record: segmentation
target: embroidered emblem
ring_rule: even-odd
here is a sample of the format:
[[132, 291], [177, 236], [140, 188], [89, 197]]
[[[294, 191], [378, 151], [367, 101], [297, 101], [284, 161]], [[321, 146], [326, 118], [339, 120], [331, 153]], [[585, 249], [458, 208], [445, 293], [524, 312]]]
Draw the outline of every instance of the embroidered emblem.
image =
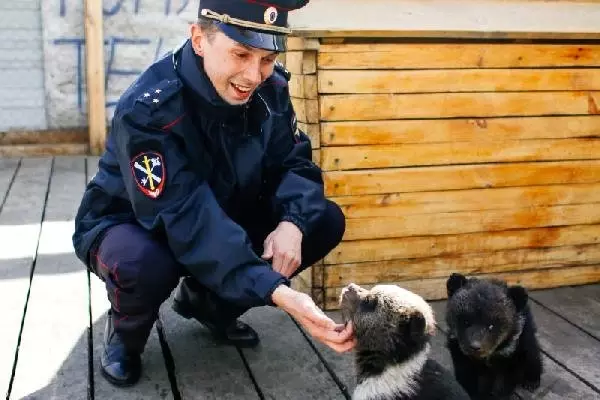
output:
[[266, 9], [264, 15], [264, 20], [266, 24], [271, 25], [275, 22], [278, 16], [278, 12], [276, 8], [272, 6]]
[[156, 198], [163, 192], [166, 175], [165, 168], [162, 155], [160, 153], [151, 151], [140, 153], [140, 154], [132, 158], [131, 163], [132, 172], [137, 185], [140, 190], [145, 195], [151, 198]]

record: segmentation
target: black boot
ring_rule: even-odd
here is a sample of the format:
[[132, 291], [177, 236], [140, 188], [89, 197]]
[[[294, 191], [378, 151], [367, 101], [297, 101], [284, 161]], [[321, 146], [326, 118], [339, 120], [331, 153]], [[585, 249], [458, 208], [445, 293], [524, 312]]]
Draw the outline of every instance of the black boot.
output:
[[215, 339], [225, 343], [242, 347], [255, 347], [259, 342], [259, 338], [256, 332], [248, 325], [237, 319], [245, 310], [230, 304], [226, 303], [196, 282], [194, 278], [190, 277], [185, 277], [177, 289], [172, 306], [173, 310], [185, 318], [194, 318], [203, 325], [210, 330]]
[[104, 337], [104, 348], [101, 357], [101, 371], [104, 377], [111, 383], [117, 386], [130, 386], [134, 384], [139, 380], [141, 373], [141, 359], [139, 351], [133, 351], [127, 348], [121, 337], [114, 329], [111, 311], [108, 311]]

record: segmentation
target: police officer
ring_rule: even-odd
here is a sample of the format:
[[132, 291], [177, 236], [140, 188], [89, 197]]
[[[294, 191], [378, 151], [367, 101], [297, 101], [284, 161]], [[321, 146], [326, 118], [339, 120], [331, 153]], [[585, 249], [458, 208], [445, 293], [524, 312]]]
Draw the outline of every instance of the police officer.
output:
[[312, 161], [309, 138], [298, 129], [288, 90], [289, 73], [275, 61], [278, 53], [286, 50], [287, 12], [304, 6], [308, 0], [200, 0], [198, 23], [191, 26], [189, 39], [178, 49], [151, 65], [123, 94], [116, 107], [104, 154], [100, 159], [96, 175], [88, 185], [77, 213], [73, 241], [77, 256], [104, 281], [111, 306], [107, 319], [101, 363], [102, 374], [114, 385], [133, 385], [140, 377], [140, 357], [161, 305], [178, 285], [172, 308], [184, 317], [197, 319], [222, 341], [239, 346], [254, 346], [259, 342], [256, 332], [237, 318], [249, 308], [264, 305], [278, 306], [297, 319], [312, 336], [340, 352], [354, 347], [352, 327], [335, 324], [305, 295], [289, 288], [290, 279], [331, 251], [341, 240], [346, 224], [340, 208], [325, 197], [321, 171]]

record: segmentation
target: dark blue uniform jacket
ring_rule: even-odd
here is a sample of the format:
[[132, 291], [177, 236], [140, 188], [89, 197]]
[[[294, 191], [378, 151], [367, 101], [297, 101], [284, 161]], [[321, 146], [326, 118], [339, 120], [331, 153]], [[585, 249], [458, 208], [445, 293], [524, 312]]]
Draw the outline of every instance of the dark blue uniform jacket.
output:
[[76, 217], [73, 241], [77, 256], [89, 266], [91, 246], [109, 226], [125, 222], [134, 222], [164, 238], [176, 259], [200, 282], [223, 298], [245, 306], [271, 304], [270, 296], [276, 285], [290, 283], [254, 252], [243, 222], [265, 210], [270, 210], [277, 219], [295, 223], [305, 235], [310, 234], [326, 205], [321, 171], [311, 160], [310, 140], [298, 129], [287, 86], [289, 76], [281, 66], [257, 89], [248, 103], [242, 106], [229, 106], [218, 96], [188, 40], [182, 47], [150, 66], [125, 92], [116, 107], [105, 151], [100, 160], [97, 173], [88, 184]]

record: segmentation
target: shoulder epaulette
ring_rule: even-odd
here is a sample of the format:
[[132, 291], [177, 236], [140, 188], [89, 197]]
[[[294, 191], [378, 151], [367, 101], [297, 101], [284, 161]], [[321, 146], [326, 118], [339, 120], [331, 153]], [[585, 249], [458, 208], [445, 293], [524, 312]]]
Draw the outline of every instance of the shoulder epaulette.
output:
[[158, 109], [170, 99], [177, 94], [178, 94], [181, 88], [181, 83], [178, 79], [170, 80], [165, 79], [140, 92], [140, 94], [136, 99], [136, 103], [146, 105], [151, 112]]

